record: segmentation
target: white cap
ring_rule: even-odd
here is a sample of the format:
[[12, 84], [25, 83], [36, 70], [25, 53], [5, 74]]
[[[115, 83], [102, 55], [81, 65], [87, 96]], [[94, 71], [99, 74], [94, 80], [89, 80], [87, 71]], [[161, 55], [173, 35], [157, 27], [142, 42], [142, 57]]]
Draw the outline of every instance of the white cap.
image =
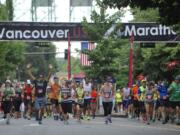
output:
[[6, 80], [6, 83], [11, 83], [11, 81], [10, 80]]
[[27, 80], [27, 84], [31, 84], [31, 81], [29, 80]]

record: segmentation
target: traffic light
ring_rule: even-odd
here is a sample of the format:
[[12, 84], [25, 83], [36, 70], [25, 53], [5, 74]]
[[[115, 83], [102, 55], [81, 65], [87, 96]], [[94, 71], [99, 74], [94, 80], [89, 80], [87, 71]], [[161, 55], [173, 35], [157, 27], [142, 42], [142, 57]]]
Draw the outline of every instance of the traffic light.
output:
[[68, 58], [68, 49], [65, 49], [64, 54], [64, 59], [67, 60]]

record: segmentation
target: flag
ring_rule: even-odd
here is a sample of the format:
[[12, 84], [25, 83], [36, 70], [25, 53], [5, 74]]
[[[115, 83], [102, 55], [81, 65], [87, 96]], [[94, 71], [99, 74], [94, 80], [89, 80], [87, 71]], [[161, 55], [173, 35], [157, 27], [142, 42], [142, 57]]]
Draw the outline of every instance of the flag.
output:
[[[84, 50], [92, 50], [96, 47], [95, 46], [93, 42], [81, 42], [81, 51]], [[84, 66], [90, 66], [92, 62], [93, 61], [89, 61], [88, 59], [88, 55], [81, 53], [81, 65]]]

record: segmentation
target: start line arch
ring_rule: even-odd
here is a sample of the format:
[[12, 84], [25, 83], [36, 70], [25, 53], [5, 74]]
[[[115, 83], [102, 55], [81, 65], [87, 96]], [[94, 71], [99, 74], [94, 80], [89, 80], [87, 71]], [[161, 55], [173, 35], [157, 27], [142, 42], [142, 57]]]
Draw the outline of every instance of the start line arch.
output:
[[[81, 23], [63, 23], [41, 22], [0, 22], [0, 41], [18, 40], [29, 41], [42, 41], [40, 42], [47, 41], [67, 41], [70, 35], [70, 40], [73, 41], [88, 41], [88, 37], [83, 30]], [[118, 37], [125, 38], [129, 38], [132, 34], [133, 32], [134, 38], [134, 42], [145, 43], [151, 43], [160, 42], [173, 43], [180, 42], [180, 35], [177, 35], [171, 28], [164, 25], [159, 24], [155, 23], [122, 23], [122, 30], [118, 29], [116, 32]], [[107, 30], [111, 32], [116, 26], [114, 23], [113, 27]], [[89, 24], [93, 26], [93, 23]]]

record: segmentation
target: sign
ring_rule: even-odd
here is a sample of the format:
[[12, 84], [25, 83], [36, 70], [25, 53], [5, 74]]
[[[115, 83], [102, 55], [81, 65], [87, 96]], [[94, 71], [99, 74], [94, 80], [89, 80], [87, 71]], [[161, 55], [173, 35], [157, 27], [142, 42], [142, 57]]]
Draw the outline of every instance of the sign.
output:
[[171, 28], [161, 24], [153, 23], [124, 23], [122, 27], [122, 30], [119, 30], [119, 32], [117, 32], [118, 36], [122, 37], [130, 37], [131, 34], [135, 35], [134, 36], [134, 41], [137, 42], [151, 42], [149, 43], [158, 42], [180, 42], [180, 35], [177, 35], [176, 32], [171, 29]]
[[75, 7], [89, 6], [93, 6], [92, 5], [93, 0], [70, 0], [70, 6]]
[[73, 41], [84, 40], [88, 40], [87, 36], [83, 31], [82, 27], [80, 23], [52, 23], [34, 22], [0, 22], [0, 40], [16, 40], [35, 41], [63, 41], [68, 40], [68, 33], [70, 33], [71, 40]]
[[[68, 34], [70, 35], [71, 41], [88, 41], [88, 37], [86, 33], [83, 30], [81, 23], [62, 23], [40, 22], [0, 22], [0, 40], [14, 40], [35, 41], [67, 41], [68, 39]], [[160, 24], [154, 23], [123, 23], [122, 26], [121, 30], [119, 29], [115, 32], [119, 38], [129, 38], [133, 33], [134, 37], [134, 42], [148, 43], [163, 42], [180, 42], [180, 35], [178, 35], [169, 27]], [[108, 32], [107, 36], [111, 34], [114, 30], [116, 30], [116, 25], [113, 25], [113, 29], [111, 28]], [[94, 24], [89, 24], [92, 25]]]

